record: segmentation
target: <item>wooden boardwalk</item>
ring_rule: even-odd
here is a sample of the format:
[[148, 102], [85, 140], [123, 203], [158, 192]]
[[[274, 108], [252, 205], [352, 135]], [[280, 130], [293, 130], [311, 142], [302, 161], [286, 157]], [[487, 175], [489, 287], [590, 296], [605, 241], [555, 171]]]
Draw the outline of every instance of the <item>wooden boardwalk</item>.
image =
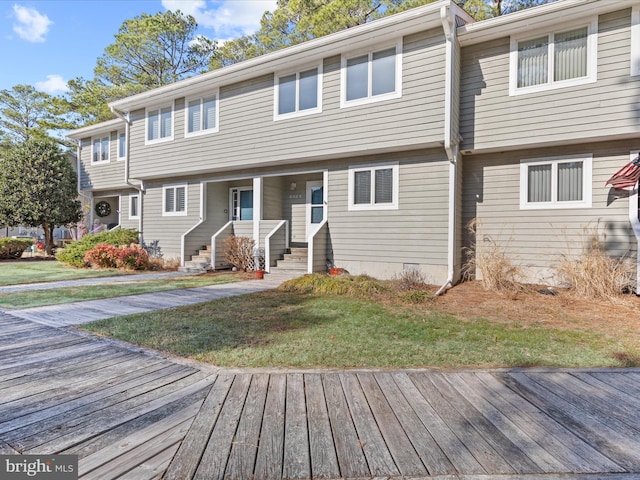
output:
[[204, 369], [106, 341], [0, 314], [0, 453], [51, 453], [78, 454], [81, 479], [304, 479], [370, 478], [565, 479], [580, 475], [595, 479], [640, 479], [640, 369], [616, 370], [405, 371], [383, 372], [229, 372]]

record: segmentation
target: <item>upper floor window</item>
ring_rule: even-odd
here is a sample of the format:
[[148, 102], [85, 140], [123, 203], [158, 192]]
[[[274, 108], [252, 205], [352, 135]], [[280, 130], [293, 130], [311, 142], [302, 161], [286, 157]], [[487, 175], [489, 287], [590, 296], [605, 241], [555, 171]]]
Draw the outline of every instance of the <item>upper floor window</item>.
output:
[[520, 209], [585, 208], [591, 207], [591, 201], [592, 155], [574, 155], [570, 156], [521, 160], [520, 171]]
[[525, 93], [591, 82], [596, 81], [597, 71], [597, 20], [589, 24], [566, 30], [561, 30], [533, 38], [523, 39], [511, 39], [511, 70], [510, 93], [515, 94]]
[[118, 159], [120, 160], [125, 158], [126, 156], [126, 137], [125, 133], [119, 133], [118, 138]]
[[640, 75], [640, 6], [635, 5], [632, 9], [631, 36], [631, 58], [630, 73], [634, 76]]
[[109, 162], [110, 158], [110, 136], [105, 137], [96, 139], [93, 140], [92, 155], [92, 162], [95, 163], [105, 162]]
[[186, 196], [187, 192], [187, 185], [172, 185], [163, 187], [163, 215], [187, 215], [187, 200]]
[[276, 84], [275, 93], [276, 97], [274, 119], [283, 118], [291, 116], [316, 113], [321, 111], [322, 69], [322, 64], [318, 67], [282, 76], [276, 76]]
[[349, 167], [348, 174], [348, 193], [349, 199], [348, 210], [371, 210], [394, 209], [398, 209], [399, 169], [399, 165], [396, 161], [392, 163]]
[[401, 97], [402, 72], [401, 41], [392, 47], [349, 57], [342, 57], [342, 83], [341, 106], [346, 106], [393, 98]]
[[218, 131], [218, 118], [217, 93], [209, 96], [196, 99], [192, 99], [187, 102], [187, 109], [186, 136], [204, 133], [212, 133]]
[[156, 108], [147, 110], [147, 143], [164, 140], [171, 140], [173, 137], [173, 109], [171, 105], [166, 107]]

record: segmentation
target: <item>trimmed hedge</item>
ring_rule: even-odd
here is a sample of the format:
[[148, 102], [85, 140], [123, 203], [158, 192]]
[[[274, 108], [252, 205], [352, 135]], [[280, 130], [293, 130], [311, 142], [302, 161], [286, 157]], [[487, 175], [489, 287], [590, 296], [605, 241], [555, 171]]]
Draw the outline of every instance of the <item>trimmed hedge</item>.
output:
[[11, 259], [20, 258], [25, 250], [33, 245], [33, 241], [31, 239], [15, 238], [0, 238], [0, 259]]
[[100, 244], [88, 251], [84, 257], [85, 263], [91, 266], [101, 268], [118, 268], [130, 270], [143, 270], [149, 268], [149, 257], [147, 253], [141, 246], [133, 244], [130, 246], [116, 246], [104, 244]]
[[138, 231], [131, 229], [117, 229], [111, 231], [96, 233], [98, 234], [86, 234], [81, 240], [71, 243], [63, 249], [58, 251], [56, 258], [60, 261], [78, 267], [83, 267], [86, 265], [85, 260], [85, 254], [98, 245], [104, 244], [116, 246], [128, 246], [133, 243], [138, 243]]

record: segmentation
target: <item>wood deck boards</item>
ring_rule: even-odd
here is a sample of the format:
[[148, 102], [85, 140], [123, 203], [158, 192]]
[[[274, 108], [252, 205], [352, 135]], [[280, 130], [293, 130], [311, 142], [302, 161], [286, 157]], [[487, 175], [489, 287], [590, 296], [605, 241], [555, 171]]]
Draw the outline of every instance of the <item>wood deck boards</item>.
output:
[[0, 314], [0, 453], [62, 453], [78, 455], [81, 479], [268, 479], [407, 478], [472, 479], [567, 479], [581, 474], [590, 479], [640, 479], [640, 369], [610, 371], [522, 369], [491, 371], [436, 371], [360, 372], [210, 373], [149, 353]]

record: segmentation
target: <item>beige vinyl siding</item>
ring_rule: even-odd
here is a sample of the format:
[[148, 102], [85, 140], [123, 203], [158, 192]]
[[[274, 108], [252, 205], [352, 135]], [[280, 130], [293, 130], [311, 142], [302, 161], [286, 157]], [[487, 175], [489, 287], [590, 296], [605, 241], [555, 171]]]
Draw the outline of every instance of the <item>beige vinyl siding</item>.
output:
[[513, 96], [509, 96], [509, 57], [510, 41], [508, 37], [463, 48], [461, 96], [461, 132], [463, 139], [462, 150], [494, 149], [557, 142], [569, 142], [608, 136], [637, 134], [639, 125], [637, 109], [633, 100], [640, 92], [640, 78], [629, 76], [630, 52], [630, 21], [631, 9], [626, 9], [600, 16], [598, 23], [598, 82]]
[[[124, 186], [125, 161], [117, 158], [117, 141], [118, 132], [114, 131], [109, 134], [110, 138], [110, 161], [106, 163], [92, 164], [92, 138], [87, 138], [81, 139], [80, 162], [80, 186], [81, 190], [99, 190], [119, 188]], [[97, 135], [93, 138], [102, 138], [108, 134]]]
[[262, 218], [268, 220], [283, 220], [283, 181], [282, 177], [263, 177], [263, 213]]
[[[469, 156], [465, 158], [465, 175], [463, 185], [463, 217], [465, 224], [475, 218], [479, 221], [479, 234], [475, 241], [481, 248], [493, 245], [499, 246], [513, 262], [525, 266], [525, 281], [557, 285], [559, 278], [554, 270], [565, 257], [579, 254], [580, 250], [589, 237], [588, 232], [597, 226], [606, 237], [606, 249], [612, 256], [629, 255], [635, 258], [636, 242], [629, 221], [629, 200], [625, 196], [614, 193], [613, 189], [603, 187], [606, 180], [616, 171], [628, 162], [632, 145], [619, 142], [607, 143]], [[592, 208], [520, 210], [520, 160], [524, 158], [539, 158], [574, 154], [593, 154], [592, 195]], [[465, 241], [468, 246], [471, 240], [467, 234]]]
[[147, 185], [147, 190], [144, 198], [143, 237], [146, 244], [157, 240], [164, 259], [179, 259], [181, 254], [181, 241], [182, 235], [197, 224], [200, 219], [200, 182], [188, 183], [184, 182], [187, 186], [187, 215], [163, 216], [163, 183], [151, 184]]
[[289, 163], [340, 156], [351, 153], [396, 149], [407, 150], [430, 144], [437, 145], [443, 138], [444, 84], [445, 46], [440, 28], [405, 37], [403, 45], [403, 74], [402, 97], [363, 105], [340, 108], [340, 55], [325, 58], [323, 66], [323, 84], [322, 113], [274, 121], [274, 75], [268, 75], [237, 84], [220, 86], [220, 132], [193, 137], [184, 138], [184, 98], [176, 98], [174, 112], [174, 140], [145, 146], [145, 117], [143, 109], [132, 114], [131, 143], [131, 177], [145, 178], [198, 173], [265, 166], [276, 162]]
[[[432, 272], [430, 280], [436, 282], [446, 279], [448, 224], [448, 161], [443, 150], [430, 150], [350, 159], [347, 163], [331, 167], [329, 172], [328, 217], [331, 247], [333, 251], [333, 261], [337, 267], [362, 268], [363, 271], [354, 272], [390, 277], [402, 270], [403, 264], [419, 264], [427, 271]], [[348, 211], [348, 167], [352, 165], [385, 163], [399, 161], [399, 208], [395, 210], [376, 210]], [[384, 271], [366, 271], [377, 267], [364, 267], [376, 262]]]
[[120, 204], [121, 202], [120, 211], [120, 222], [121, 228], [132, 229], [139, 230], [139, 221], [137, 218], [131, 219], [129, 218], [130, 210], [130, 195], [138, 195], [139, 197], [138, 211], [139, 215], [142, 215], [142, 209], [143, 195], [136, 190], [132, 190], [130, 191], [123, 191], [120, 195]]

